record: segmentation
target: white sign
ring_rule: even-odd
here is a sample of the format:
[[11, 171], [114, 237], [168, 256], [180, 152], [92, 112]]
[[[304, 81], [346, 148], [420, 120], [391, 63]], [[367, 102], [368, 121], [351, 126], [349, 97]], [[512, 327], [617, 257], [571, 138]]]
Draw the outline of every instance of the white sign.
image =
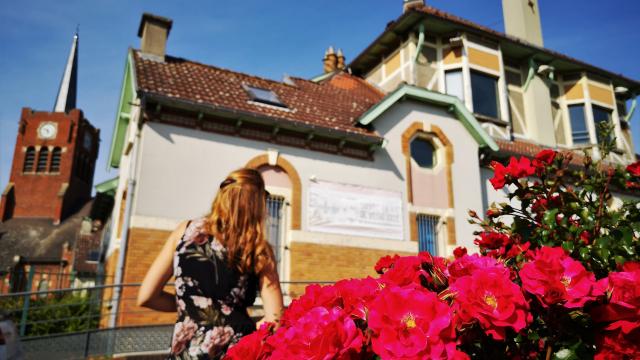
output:
[[308, 194], [308, 226], [310, 231], [369, 237], [393, 239], [398, 240], [403, 240], [403, 218], [402, 193], [360, 186], [319, 181], [310, 182]]

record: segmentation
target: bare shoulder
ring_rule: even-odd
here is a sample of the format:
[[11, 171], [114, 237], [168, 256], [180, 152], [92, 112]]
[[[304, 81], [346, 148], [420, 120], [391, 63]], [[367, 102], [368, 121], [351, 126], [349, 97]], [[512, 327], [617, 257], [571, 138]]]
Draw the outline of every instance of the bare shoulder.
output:
[[190, 221], [188, 220], [182, 220], [172, 232], [169, 236], [168, 241], [171, 242], [174, 247], [177, 246], [177, 245], [179, 241], [182, 237]]

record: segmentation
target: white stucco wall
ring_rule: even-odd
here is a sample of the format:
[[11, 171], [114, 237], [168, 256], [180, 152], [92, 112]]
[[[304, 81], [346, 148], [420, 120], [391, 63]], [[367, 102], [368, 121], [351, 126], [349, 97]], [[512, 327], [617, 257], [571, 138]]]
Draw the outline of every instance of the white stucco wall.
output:
[[[376, 152], [374, 161], [361, 160], [313, 151], [156, 123], [145, 123], [142, 131], [137, 173], [137, 189], [134, 200], [132, 226], [169, 229], [183, 219], [193, 218], [205, 214], [209, 208], [219, 184], [228, 173], [243, 166], [252, 158], [265, 154], [268, 148], [279, 150], [279, 154], [292, 164], [299, 174], [302, 187], [301, 206], [302, 233], [297, 232], [296, 239], [309, 239], [313, 234], [307, 234], [306, 213], [307, 191], [311, 177], [326, 181], [353, 184], [399, 192], [407, 199], [407, 187], [405, 181], [405, 159], [401, 149], [401, 135], [413, 122], [422, 121], [426, 124], [437, 124], [454, 145], [454, 162], [452, 166], [455, 210], [451, 210], [456, 219], [456, 233], [458, 244], [473, 248], [473, 227], [466, 222], [468, 209], [482, 210], [482, 192], [478, 159], [478, 145], [458, 120], [439, 108], [408, 101], [395, 105], [375, 121], [374, 125], [378, 132], [388, 140], [388, 146]], [[372, 244], [375, 248], [387, 248], [399, 251], [414, 251], [418, 248], [416, 242], [344, 237], [348, 239], [334, 239], [344, 245], [351, 244], [362, 247]], [[404, 238], [409, 239], [409, 206], [405, 201], [404, 218]], [[316, 238], [328, 238], [319, 234]]]
[[[374, 122], [375, 129], [389, 141], [385, 150], [389, 157], [393, 159], [395, 166], [404, 176], [405, 170], [405, 159], [401, 148], [402, 144], [401, 135], [413, 122], [423, 122], [428, 129], [431, 124], [437, 125], [453, 144], [454, 160], [452, 166], [454, 205], [453, 215], [456, 220], [456, 229], [457, 245], [466, 246], [471, 250], [475, 248], [473, 241], [473, 231], [478, 229], [467, 223], [467, 213], [469, 209], [482, 210], [482, 193], [478, 155], [478, 144], [464, 127], [462, 123], [445, 110], [439, 107], [435, 107], [412, 101], [405, 101], [395, 105]], [[404, 181], [401, 186], [406, 189]]]

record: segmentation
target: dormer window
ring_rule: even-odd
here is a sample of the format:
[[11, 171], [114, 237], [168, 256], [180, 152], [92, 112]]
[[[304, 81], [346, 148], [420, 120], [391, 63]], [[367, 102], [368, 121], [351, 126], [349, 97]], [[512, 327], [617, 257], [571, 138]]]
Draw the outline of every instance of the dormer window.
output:
[[281, 107], [286, 108], [287, 106], [283, 103], [282, 103], [278, 97], [273, 91], [266, 89], [245, 85], [244, 87], [250, 97], [252, 101], [269, 105]]

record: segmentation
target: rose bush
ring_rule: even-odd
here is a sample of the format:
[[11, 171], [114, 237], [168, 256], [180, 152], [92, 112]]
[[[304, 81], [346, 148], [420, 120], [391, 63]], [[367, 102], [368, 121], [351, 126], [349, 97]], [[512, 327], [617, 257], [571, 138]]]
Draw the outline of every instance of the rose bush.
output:
[[[476, 212], [470, 211], [471, 222], [479, 226], [475, 241], [479, 251], [457, 247], [450, 258], [437, 257], [424, 252], [414, 256], [385, 255], [372, 267], [380, 276], [345, 280], [326, 286], [310, 285], [300, 298], [293, 301], [285, 313], [277, 330], [272, 324], [243, 339], [229, 350], [228, 359], [421, 359], [640, 359], [640, 214], [638, 202], [613, 200], [612, 191], [627, 192], [640, 188], [640, 162], [621, 168], [593, 161], [586, 153], [579, 163], [573, 154], [544, 150], [533, 159], [511, 158], [506, 166], [498, 162], [491, 163], [495, 171], [491, 184], [498, 190], [504, 191], [509, 202], [493, 205], [482, 219]], [[606, 158], [608, 148], [606, 143], [599, 149]]]

